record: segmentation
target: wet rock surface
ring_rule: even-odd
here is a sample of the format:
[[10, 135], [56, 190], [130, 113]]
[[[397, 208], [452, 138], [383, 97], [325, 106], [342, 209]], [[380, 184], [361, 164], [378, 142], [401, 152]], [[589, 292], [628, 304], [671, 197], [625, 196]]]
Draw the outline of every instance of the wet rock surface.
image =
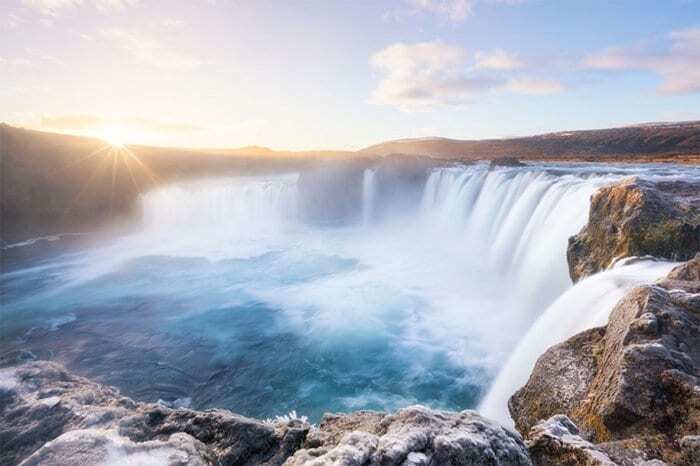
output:
[[587, 331], [549, 349], [539, 360], [526, 386], [514, 394], [508, 404], [518, 429], [532, 442], [535, 424], [558, 414], [564, 414], [580, 428], [582, 438], [596, 444], [607, 444], [619, 452], [640, 451], [645, 458], [662, 460], [672, 464], [695, 464], [688, 459], [697, 454], [696, 436], [700, 430], [700, 298], [698, 291], [700, 273], [700, 256], [677, 267], [665, 278], [653, 285], [638, 287], [625, 296], [613, 309], [606, 327]]
[[574, 282], [594, 273], [604, 270], [621, 258], [646, 255], [678, 261], [691, 259], [700, 249], [700, 186], [697, 182], [681, 181], [654, 182], [634, 177], [630, 177], [612, 185], [600, 189], [592, 196], [588, 223], [579, 233], [569, 239], [567, 254], [570, 276]]

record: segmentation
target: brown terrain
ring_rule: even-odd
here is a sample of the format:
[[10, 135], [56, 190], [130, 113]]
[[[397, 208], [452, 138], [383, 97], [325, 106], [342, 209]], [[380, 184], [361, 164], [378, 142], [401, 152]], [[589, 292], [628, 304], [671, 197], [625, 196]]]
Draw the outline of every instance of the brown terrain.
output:
[[460, 140], [441, 138], [405, 139], [386, 142], [365, 148], [360, 152], [377, 155], [386, 155], [394, 153], [427, 155], [464, 160], [480, 160], [511, 156], [526, 160], [548, 161], [623, 162], [643, 163], [648, 162], [700, 163], [700, 121], [687, 122], [648, 124], [608, 129], [562, 132], [552, 133], [534, 136], [502, 139], [474, 140]]

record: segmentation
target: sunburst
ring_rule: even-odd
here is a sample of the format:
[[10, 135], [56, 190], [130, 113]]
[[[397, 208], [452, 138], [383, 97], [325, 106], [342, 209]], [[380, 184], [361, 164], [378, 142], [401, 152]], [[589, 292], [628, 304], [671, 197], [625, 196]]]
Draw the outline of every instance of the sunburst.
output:
[[[115, 191], [118, 178], [123, 179], [118, 173], [126, 173], [126, 182], [131, 184], [136, 193], [142, 193], [161, 183], [159, 178], [143, 160], [129, 147], [125, 143], [121, 133], [115, 131], [101, 133], [100, 139], [104, 142], [86, 155], [78, 158], [65, 165], [55, 172], [54, 175], [77, 167], [99, 157], [99, 161], [95, 163], [89, 175], [82, 182], [79, 190], [66, 210], [66, 214], [76, 206], [80, 200], [94, 185], [104, 179], [109, 185], [110, 212], [112, 210]], [[104, 173], [104, 170], [110, 170], [112, 173]], [[104, 176], [110, 177], [105, 180]]]

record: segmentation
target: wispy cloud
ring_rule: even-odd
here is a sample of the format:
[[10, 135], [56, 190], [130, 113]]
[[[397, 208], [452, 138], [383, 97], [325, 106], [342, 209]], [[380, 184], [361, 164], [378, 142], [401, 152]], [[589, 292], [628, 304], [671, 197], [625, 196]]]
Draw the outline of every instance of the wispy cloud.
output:
[[473, 14], [475, 6], [480, 3], [486, 3], [510, 5], [525, 3], [526, 0], [403, 0], [405, 7], [400, 8], [388, 11], [384, 14], [384, 19], [401, 20], [405, 18], [423, 13], [433, 15], [446, 21], [455, 22], [462, 21]]
[[193, 69], [205, 63], [195, 57], [179, 51], [176, 47], [169, 46], [163, 40], [154, 38], [135, 31], [119, 28], [109, 28], [101, 31], [101, 36], [128, 54], [138, 63], [165, 69]]
[[521, 77], [509, 80], [507, 87], [509, 91], [517, 94], [541, 96], [556, 94], [564, 91], [565, 87], [560, 81], [528, 77]]
[[524, 67], [524, 63], [514, 54], [499, 49], [491, 52], [485, 52], [481, 51], [476, 53], [476, 68], [499, 70], [514, 70]]
[[397, 43], [376, 53], [371, 60], [372, 66], [383, 75], [372, 95], [372, 102], [385, 105], [393, 105], [405, 110], [446, 105], [465, 105], [471, 103], [480, 96], [492, 92], [508, 92], [531, 95], [546, 95], [564, 91], [564, 86], [556, 81], [523, 76], [514, 76], [510, 71], [524, 67], [523, 61], [516, 60], [514, 55], [502, 51], [492, 54], [477, 54], [473, 61], [465, 49], [437, 41], [412, 44]]
[[137, 3], [141, 0], [23, 0], [23, 3], [29, 7], [41, 13], [48, 15], [56, 15], [62, 10], [68, 8], [87, 5], [91, 5], [102, 11], [106, 11], [120, 9]]
[[0, 57], [0, 66], [18, 66], [23, 67], [32, 66], [35, 64], [31, 60], [24, 58], [8, 58]]
[[662, 78], [662, 83], [659, 88], [660, 92], [666, 94], [686, 94], [700, 91], [700, 27], [694, 27], [675, 31], [668, 34], [666, 47], [660, 49], [651, 47], [647, 45], [641, 45], [633, 47], [614, 47], [586, 57], [583, 62], [584, 67], [591, 69], [614, 71], [637, 70], [644, 70], [653, 72]]
[[410, 7], [418, 11], [424, 11], [435, 14], [452, 21], [459, 21], [464, 19], [472, 13], [473, 4], [473, 0], [406, 0]]

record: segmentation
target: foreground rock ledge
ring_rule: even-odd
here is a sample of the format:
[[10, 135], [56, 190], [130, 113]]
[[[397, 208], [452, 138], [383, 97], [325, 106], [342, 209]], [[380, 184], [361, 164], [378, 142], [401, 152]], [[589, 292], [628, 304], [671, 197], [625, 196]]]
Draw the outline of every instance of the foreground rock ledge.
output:
[[383, 465], [532, 465], [527, 450], [520, 435], [483, 418], [473, 411], [445, 412], [414, 406], [390, 414], [363, 411], [347, 415], [326, 415], [318, 429], [299, 419], [280, 418], [273, 422], [262, 422], [221, 410], [198, 411], [186, 409], [173, 409], [157, 404], [139, 403], [120, 395], [118, 391], [70, 374], [56, 363], [36, 361], [0, 370], [0, 465], [69, 465], [126, 464], [173, 465]]
[[608, 268], [618, 260], [626, 257], [647, 255], [679, 261], [691, 259], [700, 249], [700, 183], [687, 181], [652, 182], [633, 176], [607, 187], [601, 188], [591, 198], [588, 224], [578, 233], [570, 238], [567, 253], [570, 276], [574, 282]]
[[599, 456], [604, 453], [612, 464], [638, 464], [642, 460], [662, 460], [671, 464], [700, 465], [700, 339], [700, 254], [692, 260], [673, 269], [668, 276], [654, 285], [638, 287], [626, 295], [611, 312], [607, 326], [583, 332], [549, 349], [539, 359], [526, 385], [510, 398], [509, 408], [517, 428], [526, 438], [536, 463], [549, 464], [538, 460], [545, 452], [556, 457], [555, 452], [573, 451], [573, 445], [586, 443], [584, 450]]

